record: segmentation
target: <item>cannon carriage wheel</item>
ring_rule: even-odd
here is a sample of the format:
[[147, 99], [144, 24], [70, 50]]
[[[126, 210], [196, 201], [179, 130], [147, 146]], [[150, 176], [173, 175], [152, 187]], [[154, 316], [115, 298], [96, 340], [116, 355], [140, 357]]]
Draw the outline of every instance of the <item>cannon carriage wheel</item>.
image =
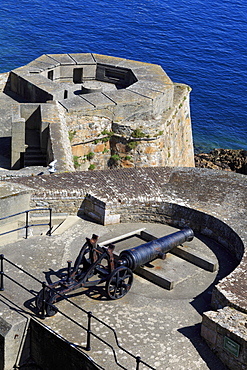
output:
[[[45, 302], [45, 307], [46, 315], [49, 317], [54, 316], [57, 312], [58, 311], [57, 309], [52, 303], [56, 294], [56, 293], [47, 287], [45, 289], [44, 299], [46, 303]], [[36, 306], [40, 312], [42, 309], [43, 291], [43, 289], [42, 288], [36, 297], [35, 302], [36, 300]]]
[[121, 298], [128, 293], [132, 285], [133, 279], [133, 275], [132, 271], [128, 268], [123, 266], [120, 266], [112, 271], [106, 283], [106, 293], [108, 298], [114, 300]]

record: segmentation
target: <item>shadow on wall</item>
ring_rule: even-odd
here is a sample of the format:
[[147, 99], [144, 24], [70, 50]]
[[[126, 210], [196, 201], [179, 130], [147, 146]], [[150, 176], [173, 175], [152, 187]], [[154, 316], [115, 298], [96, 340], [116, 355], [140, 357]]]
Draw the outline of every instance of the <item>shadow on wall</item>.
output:
[[[26, 370], [47, 369], [47, 370], [62, 369], [79, 370], [77, 369], [95, 370], [99, 370], [99, 367], [91, 361], [86, 354], [73, 346], [68, 342], [60, 337], [50, 330], [48, 330], [46, 326], [32, 318], [28, 319], [26, 315], [30, 316], [30, 312], [26, 312], [23, 308], [15, 304], [5, 297], [1, 297], [0, 302], [6, 306], [10, 310], [18, 315], [19, 332], [15, 339], [14, 346], [10, 349], [11, 355], [4, 364], [4, 354], [2, 357], [1, 346], [0, 347], [0, 369], [11, 368]], [[12, 335], [10, 340], [13, 345]], [[6, 328], [7, 330], [11, 330], [11, 327]], [[16, 327], [15, 332], [18, 331]]]
[[[214, 281], [206, 290], [194, 298], [191, 304], [201, 316], [204, 312], [212, 309], [211, 303], [212, 293], [215, 285], [217, 285], [220, 280], [227, 276], [236, 268], [238, 264], [238, 260], [234, 256], [228, 252], [220, 245], [214, 241], [214, 242], [202, 235], [196, 233], [196, 237], [201, 240], [211, 249], [217, 258], [219, 265], [219, 269], [216, 277]], [[207, 365], [210, 370], [225, 370], [227, 369], [223, 363], [219, 359], [212, 351], [204, 341], [202, 343], [201, 334], [201, 322], [193, 326], [184, 327], [178, 330], [182, 334], [190, 340], [193, 345]]]
[[0, 168], [9, 169], [10, 169], [10, 155], [11, 141], [11, 137], [0, 137]]
[[180, 333], [189, 339], [197, 351], [200, 355], [200, 356], [205, 362], [206, 363], [209, 370], [227, 370], [227, 369], [219, 359], [211, 350], [204, 341], [203, 343], [200, 335], [201, 325], [199, 322], [197, 325], [185, 327], [183, 328], [178, 330]]
[[195, 232], [195, 236], [203, 242], [208, 248], [212, 250], [218, 261], [219, 268], [217, 275], [215, 279], [206, 290], [194, 298], [191, 304], [201, 316], [204, 312], [212, 309], [211, 302], [212, 293], [214, 286], [218, 284], [220, 280], [227, 276], [236, 268], [239, 263], [235, 256], [234, 256], [223, 248], [221, 245], [202, 235]]

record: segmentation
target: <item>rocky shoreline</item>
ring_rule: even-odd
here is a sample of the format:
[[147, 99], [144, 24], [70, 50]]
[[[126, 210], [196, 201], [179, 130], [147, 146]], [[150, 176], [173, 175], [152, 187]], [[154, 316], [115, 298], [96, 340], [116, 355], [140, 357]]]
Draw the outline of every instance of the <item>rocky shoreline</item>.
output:
[[208, 153], [200, 153], [195, 155], [195, 167], [214, 169], [237, 172], [235, 173], [247, 174], [247, 150], [219, 149], [221, 148], [212, 150]]

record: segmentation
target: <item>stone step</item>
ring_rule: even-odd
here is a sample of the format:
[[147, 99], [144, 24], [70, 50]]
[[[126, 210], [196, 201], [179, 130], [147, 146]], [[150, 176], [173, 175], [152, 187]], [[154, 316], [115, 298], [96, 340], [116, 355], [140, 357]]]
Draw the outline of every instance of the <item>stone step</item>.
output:
[[30, 166], [45, 166], [47, 165], [46, 160], [46, 156], [42, 152], [40, 147], [39, 136], [37, 140], [37, 132], [33, 130], [28, 130], [28, 135], [29, 139], [26, 138], [26, 146], [27, 144], [26, 150], [24, 154], [24, 165], [25, 167]]
[[40, 150], [33, 148], [29, 149], [27, 149], [24, 155], [24, 166], [46, 166], [46, 158], [43, 153]]

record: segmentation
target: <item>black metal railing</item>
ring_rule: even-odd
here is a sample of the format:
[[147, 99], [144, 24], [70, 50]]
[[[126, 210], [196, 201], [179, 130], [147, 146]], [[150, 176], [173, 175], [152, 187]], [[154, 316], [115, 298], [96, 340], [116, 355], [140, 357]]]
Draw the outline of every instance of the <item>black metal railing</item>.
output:
[[[82, 308], [65, 296], [60, 294], [56, 291], [48, 286], [45, 282], [43, 282], [31, 274], [4, 257], [4, 255], [0, 253], [0, 291], [4, 291], [4, 277], [12, 281], [12, 282], [32, 295], [36, 297], [37, 295], [31, 290], [27, 288], [21, 283], [14, 279], [4, 272], [4, 265], [3, 261], [5, 261], [22, 272], [30, 277], [40, 284], [41, 284], [43, 292], [42, 295], [42, 299], [41, 318], [45, 318], [45, 309], [46, 305], [50, 306], [65, 317], [67, 319], [74, 324], [85, 331], [86, 331], [86, 345], [85, 350], [90, 352], [91, 348], [91, 337], [95, 338], [105, 345], [109, 347], [112, 351], [115, 363], [122, 369], [129, 370], [118, 362], [116, 351], [115, 348], [109, 343], [96, 334], [92, 330], [92, 319], [93, 319], [110, 330], [113, 334], [115, 341], [116, 346], [126, 354], [135, 360], [136, 366], [136, 370], [140, 370], [140, 364], [141, 364], [152, 370], [157, 370], [142, 360], [140, 356], [136, 356], [126, 349], [120, 345], [115, 329], [110, 326], [100, 319], [95, 316], [89, 311], [87, 311]], [[72, 305], [82, 312], [87, 315], [87, 327], [86, 327], [79, 323], [62, 311], [49, 302], [45, 301], [45, 290], [47, 288], [54, 292], [60, 296], [70, 304]], [[72, 344], [78, 349], [80, 350], [79, 346]], [[98, 364], [99, 367], [104, 370], [105, 369]]]
[[[52, 209], [50, 208], [38, 208], [34, 209], [31, 209], [14, 214], [4, 217], [0, 218], [0, 222], [3, 220], [9, 219], [20, 215], [25, 214], [25, 225], [20, 227], [16, 228], [0, 233], [0, 236], [14, 232], [24, 229], [25, 229], [25, 237], [27, 240], [28, 236], [28, 230], [30, 227], [41, 226], [49, 226], [49, 228], [47, 232], [47, 235], [51, 236], [52, 224]], [[39, 223], [31, 224], [30, 222], [29, 213], [33, 212], [37, 212], [38, 211], [48, 211], [49, 213], [49, 222], [47, 223]]]

